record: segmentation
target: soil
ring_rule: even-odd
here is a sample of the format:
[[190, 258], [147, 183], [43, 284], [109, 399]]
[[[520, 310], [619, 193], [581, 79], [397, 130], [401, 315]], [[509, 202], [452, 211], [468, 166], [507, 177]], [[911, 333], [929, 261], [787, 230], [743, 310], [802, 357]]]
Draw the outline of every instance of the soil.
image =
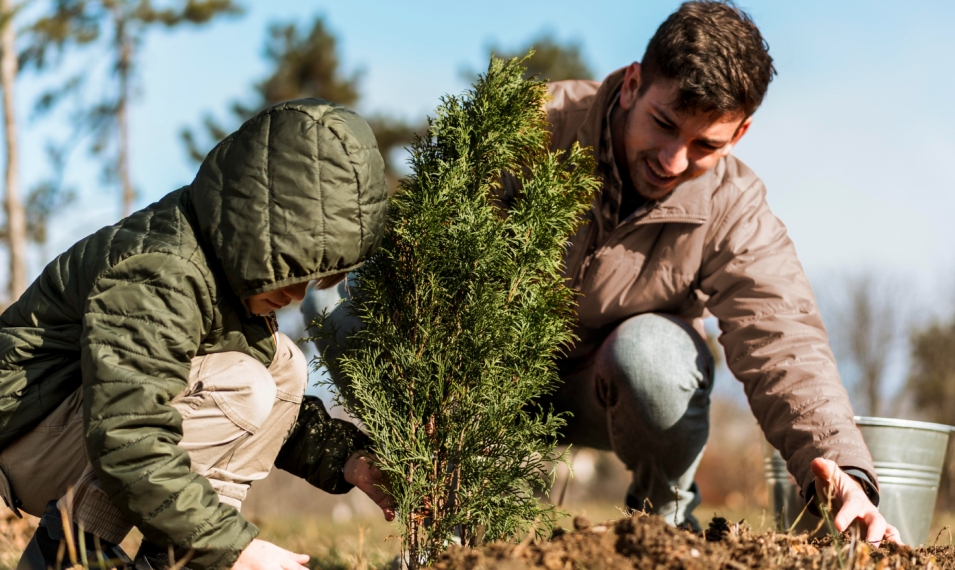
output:
[[574, 520], [575, 531], [557, 531], [549, 541], [514, 544], [495, 543], [479, 549], [454, 547], [441, 556], [434, 566], [441, 570], [461, 569], [465, 570], [494, 569], [520, 570], [544, 568], [548, 570], [632, 568], [662, 570], [724, 569], [729, 570], [770, 569], [801, 570], [910, 569], [955, 570], [955, 546], [950, 545], [913, 548], [890, 545], [874, 548], [848, 533], [841, 536], [810, 539], [807, 535], [792, 535], [780, 533], [755, 534], [745, 523], [733, 523], [717, 517], [702, 534], [670, 527], [661, 517], [637, 514], [632, 517], [594, 526], [581, 516]]
[[28, 515], [21, 519], [15, 516], [12, 511], [6, 510], [0, 500], [0, 569], [15, 568], [20, 556], [34, 533], [38, 520]]

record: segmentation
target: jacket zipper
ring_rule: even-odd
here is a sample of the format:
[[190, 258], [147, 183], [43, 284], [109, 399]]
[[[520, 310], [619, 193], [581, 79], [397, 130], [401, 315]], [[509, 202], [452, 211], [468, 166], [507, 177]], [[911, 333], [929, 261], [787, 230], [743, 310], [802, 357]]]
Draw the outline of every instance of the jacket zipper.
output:
[[273, 341], [274, 340], [276, 351], [279, 343], [278, 335], [279, 331], [279, 327], [277, 317], [275, 311], [270, 311], [267, 315], [263, 316], [266, 322], [271, 334]]

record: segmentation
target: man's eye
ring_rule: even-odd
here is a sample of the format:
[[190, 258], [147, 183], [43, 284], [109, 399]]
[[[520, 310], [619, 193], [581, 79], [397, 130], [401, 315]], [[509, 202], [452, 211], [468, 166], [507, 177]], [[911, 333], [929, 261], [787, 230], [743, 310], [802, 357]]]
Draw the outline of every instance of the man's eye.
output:
[[668, 130], [668, 131], [673, 129], [673, 126], [665, 122], [654, 116], [653, 119], [657, 125], [659, 127], [664, 130]]

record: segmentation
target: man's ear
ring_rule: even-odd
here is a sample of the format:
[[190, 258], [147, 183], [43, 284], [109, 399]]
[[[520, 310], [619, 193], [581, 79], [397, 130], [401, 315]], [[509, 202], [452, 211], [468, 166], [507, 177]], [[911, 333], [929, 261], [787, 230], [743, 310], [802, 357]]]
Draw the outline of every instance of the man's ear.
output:
[[639, 62], [632, 62], [626, 69], [623, 83], [620, 90], [619, 103], [621, 108], [625, 110], [629, 110], [638, 98], [638, 93], [641, 83], [641, 67]]
[[729, 144], [726, 145], [723, 149], [724, 155], [728, 155], [732, 149], [748, 130], [752, 122], [752, 115], [743, 121], [737, 129]]

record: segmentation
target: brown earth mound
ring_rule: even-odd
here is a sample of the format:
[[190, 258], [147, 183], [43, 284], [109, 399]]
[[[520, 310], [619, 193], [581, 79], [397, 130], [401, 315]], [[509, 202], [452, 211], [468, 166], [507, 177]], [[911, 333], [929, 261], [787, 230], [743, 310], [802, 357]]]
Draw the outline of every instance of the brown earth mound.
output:
[[574, 520], [575, 532], [558, 531], [549, 542], [518, 544], [492, 544], [480, 549], [452, 548], [437, 561], [435, 567], [442, 570], [460, 570], [545, 568], [549, 570], [582, 569], [651, 568], [657, 570], [751, 569], [822, 570], [876, 569], [881, 570], [910, 569], [955, 570], [955, 548], [951, 545], [913, 548], [890, 545], [874, 548], [849, 533], [841, 536], [816, 539], [779, 533], [754, 534], [745, 523], [737, 524], [716, 518], [705, 533], [698, 534], [668, 526], [661, 517], [638, 514], [630, 518], [595, 526], [581, 517]]

